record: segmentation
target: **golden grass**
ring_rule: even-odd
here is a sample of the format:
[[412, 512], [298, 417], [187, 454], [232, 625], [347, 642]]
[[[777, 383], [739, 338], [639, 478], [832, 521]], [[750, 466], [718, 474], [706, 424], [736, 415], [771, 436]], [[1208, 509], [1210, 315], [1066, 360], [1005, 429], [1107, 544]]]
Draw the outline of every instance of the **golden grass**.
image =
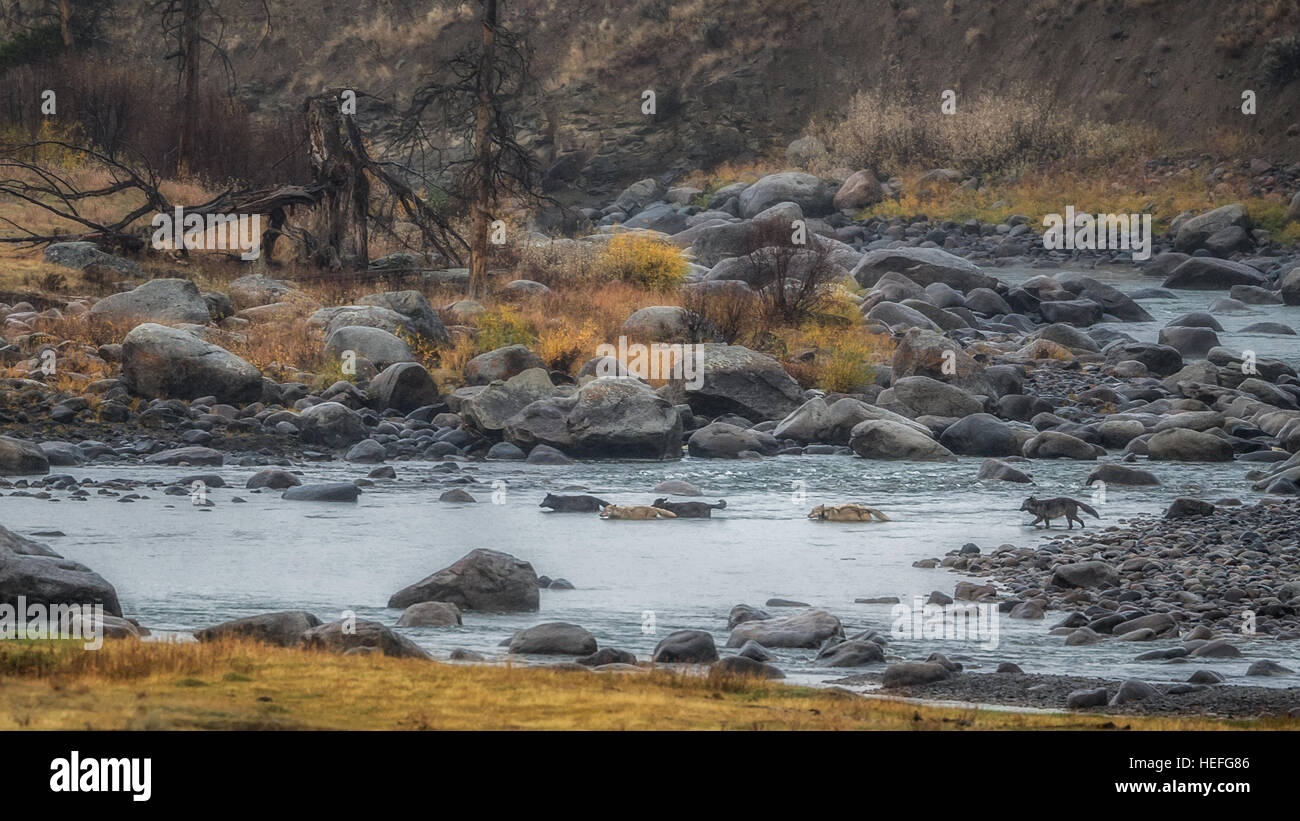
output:
[[512, 666], [456, 665], [374, 656], [343, 656], [230, 640], [206, 644], [176, 644], [109, 640], [100, 651], [86, 652], [73, 642], [2, 642], [0, 648], [0, 730], [23, 729], [250, 729], [711, 730], [1090, 729], [1193, 730], [1296, 727], [1292, 719], [1234, 721], [1189, 717], [1124, 718], [929, 706], [733, 677], [712, 678], [669, 671], [603, 674]]

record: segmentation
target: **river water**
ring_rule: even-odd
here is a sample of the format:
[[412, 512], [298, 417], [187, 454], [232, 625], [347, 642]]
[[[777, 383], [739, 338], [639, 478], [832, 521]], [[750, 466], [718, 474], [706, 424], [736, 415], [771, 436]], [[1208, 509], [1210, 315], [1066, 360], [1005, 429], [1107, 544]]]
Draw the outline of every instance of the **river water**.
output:
[[[890, 605], [854, 604], [856, 598], [895, 596], [907, 603], [936, 589], [950, 594], [963, 574], [911, 566], [972, 541], [986, 551], [1003, 544], [1032, 545], [1042, 536], [1017, 509], [1026, 495], [1091, 497], [1083, 482], [1096, 463], [1046, 460], [1032, 464], [1035, 486], [977, 482], [978, 457], [945, 464], [880, 462], [842, 456], [801, 456], [748, 461], [590, 462], [552, 468], [499, 462], [466, 465], [460, 474], [437, 473], [434, 462], [395, 462], [398, 478], [365, 489], [358, 504], [298, 503], [242, 489], [255, 468], [219, 467], [227, 487], [209, 489], [210, 509], [153, 490], [134, 504], [94, 495], [84, 503], [9, 496], [0, 498], [0, 522], [22, 533], [58, 529], [66, 536], [41, 538], [68, 557], [84, 562], [115, 584], [126, 612], [156, 631], [185, 631], [260, 612], [302, 608], [330, 621], [346, 611], [392, 625], [400, 613], [384, 607], [391, 593], [446, 566], [476, 546], [502, 550], [531, 562], [538, 573], [571, 580], [574, 591], [541, 590], [541, 612], [522, 614], [465, 613], [463, 627], [404, 629], [405, 634], [441, 658], [457, 646], [502, 659], [501, 642], [518, 629], [546, 621], [568, 621], [587, 627], [601, 643], [648, 657], [658, 640], [675, 629], [705, 629], [724, 645], [728, 610], [738, 602], [761, 606], [771, 597], [789, 598], [826, 608], [842, 619], [849, 634], [867, 628], [890, 633]], [[1110, 642], [1071, 649], [1047, 633], [1060, 614], [1050, 613], [1042, 622], [999, 619], [997, 648], [969, 641], [894, 639], [889, 655], [919, 659], [937, 650], [984, 671], [1010, 660], [1031, 672], [1185, 680], [1189, 666], [1131, 660], [1137, 653], [1172, 644]], [[1109, 488], [1091, 530], [1139, 513], [1159, 513], [1175, 495], [1250, 498], [1246, 464], [1149, 464], [1163, 484], [1150, 488]], [[537, 507], [545, 493], [580, 487], [615, 503], [647, 504], [655, 485], [673, 477], [701, 486], [706, 502], [725, 497], [728, 507], [709, 520], [605, 521], [592, 514], [553, 514]], [[1260, 639], [1243, 644], [1246, 659], [1204, 661], [1229, 677], [1241, 676], [1251, 660], [1267, 657], [1300, 669], [1300, 643]], [[812, 522], [805, 515], [814, 504], [859, 501], [884, 510], [894, 521], [880, 525]], [[1216, 294], [1183, 291], [1176, 301], [1144, 301], [1158, 322], [1122, 326], [1139, 339], [1151, 339], [1167, 318], [1204, 307]], [[197, 471], [191, 468], [93, 466], [63, 470], [79, 478], [171, 480]], [[794, 681], [814, 683], [862, 670], [819, 670], [812, 665], [814, 650], [776, 650], [778, 663]], [[365, 476], [369, 467], [336, 462], [302, 465], [305, 481], [344, 481]], [[473, 477], [477, 504], [442, 504], [437, 497], [454, 476]], [[1258, 338], [1258, 354], [1297, 360], [1295, 339]], [[1248, 318], [1297, 323], [1300, 309], [1269, 307]], [[1126, 290], [1154, 284], [1128, 272], [1105, 275]], [[1299, 686], [1300, 676], [1248, 679], [1254, 685]], [[1041, 273], [995, 271], [1006, 280]], [[1223, 317], [1229, 330], [1247, 323], [1245, 318]], [[1230, 332], [1224, 344], [1242, 344]]]

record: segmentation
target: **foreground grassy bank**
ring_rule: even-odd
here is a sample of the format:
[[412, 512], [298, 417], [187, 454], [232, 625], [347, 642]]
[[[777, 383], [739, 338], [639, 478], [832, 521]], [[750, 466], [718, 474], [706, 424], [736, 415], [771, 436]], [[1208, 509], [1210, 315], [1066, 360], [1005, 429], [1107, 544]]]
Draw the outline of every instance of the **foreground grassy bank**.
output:
[[930, 707], [747, 679], [696, 676], [663, 670], [646, 673], [603, 673], [518, 667], [464, 666], [372, 656], [340, 656], [231, 640], [202, 645], [110, 641], [98, 652], [85, 652], [74, 642], [0, 642], [0, 729], [178, 729], [340, 729], [363, 730], [428, 729], [581, 729], [585, 730], [710, 729], [770, 730], [929, 729], [1135, 729], [1142, 730], [1267, 728], [1268, 722], [1224, 721], [1199, 718], [1125, 718]]

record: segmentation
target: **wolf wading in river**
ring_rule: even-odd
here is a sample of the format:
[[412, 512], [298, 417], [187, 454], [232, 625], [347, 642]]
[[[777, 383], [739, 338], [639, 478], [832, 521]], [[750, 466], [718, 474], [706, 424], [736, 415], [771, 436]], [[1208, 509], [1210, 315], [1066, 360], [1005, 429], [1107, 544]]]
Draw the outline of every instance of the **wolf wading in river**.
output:
[[1039, 500], [1031, 496], [1024, 501], [1020, 510], [1031, 512], [1036, 518], [1030, 525], [1035, 525], [1045, 521], [1045, 527], [1050, 528], [1052, 519], [1064, 517], [1067, 521], [1067, 529], [1072, 529], [1073, 521], [1078, 521], [1082, 528], [1085, 522], [1077, 515], [1080, 509], [1096, 518], [1101, 518], [1096, 510], [1087, 504], [1067, 497], [1058, 497], [1050, 499]]

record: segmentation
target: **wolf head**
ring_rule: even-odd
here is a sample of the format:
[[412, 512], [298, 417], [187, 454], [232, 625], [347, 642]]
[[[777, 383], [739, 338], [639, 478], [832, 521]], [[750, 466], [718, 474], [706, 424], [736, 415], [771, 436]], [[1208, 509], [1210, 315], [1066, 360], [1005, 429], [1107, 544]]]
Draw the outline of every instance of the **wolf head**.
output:
[[655, 499], [651, 506], [657, 507], [661, 507], [668, 502], [668, 498], [663, 497]]
[[1028, 511], [1032, 512], [1037, 503], [1037, 498], [1032, 496], [1027, 498], [1021, 506], [1020, 511]]
[[557, 500], [553, 494], [547, 493], [543, 501], [538, 505], [541, 507], [554, 507]]

